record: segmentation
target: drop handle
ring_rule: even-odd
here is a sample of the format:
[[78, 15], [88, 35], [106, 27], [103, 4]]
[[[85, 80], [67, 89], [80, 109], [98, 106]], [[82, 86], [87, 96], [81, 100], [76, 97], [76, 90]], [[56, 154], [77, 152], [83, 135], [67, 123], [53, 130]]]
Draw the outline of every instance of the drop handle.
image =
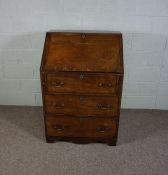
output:
[[104, 133], [110, 130], [110, 128], [106, 126], [99, 126], [96, 128], [97, 132], [102, 133]]
[[52, 83], [51, 81], [51, 86], [60, 87], [62, 87], [64, 84], [64, 82], [60, 81], [53, 81]]
[[66, 126], [62, 125], [53, 125], [53, 128], [56, 130], [61, 132], [62, 131], [66, 128], [68, 128]]
[[51, 106], [58, 109], [62, 108], [66, 105], [63, 103], [59, 104], [55, 103], [54, 102]]
[[105, 88], [110, 87], [112, 87], [112, 83], [99, 83], [98, 86], [101, 87]]
[[97, 108], [100, 109], [108, 109], [112, 108], [111, 104], [97, 104]]

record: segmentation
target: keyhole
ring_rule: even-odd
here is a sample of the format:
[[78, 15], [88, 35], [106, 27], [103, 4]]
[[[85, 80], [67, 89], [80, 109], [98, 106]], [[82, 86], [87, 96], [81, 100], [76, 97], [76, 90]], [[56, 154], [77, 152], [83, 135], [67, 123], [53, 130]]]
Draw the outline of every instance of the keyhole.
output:
[[82, 38], [84, 39], [85, 38], [85, 34], [82, 34]]
[[84, 101], [84, 97], [82, 96], [79, 97], [80, 101]]
[[84, 76], [83, 74], [80, 74], [80, 78], [81, 80], [85, 77]]

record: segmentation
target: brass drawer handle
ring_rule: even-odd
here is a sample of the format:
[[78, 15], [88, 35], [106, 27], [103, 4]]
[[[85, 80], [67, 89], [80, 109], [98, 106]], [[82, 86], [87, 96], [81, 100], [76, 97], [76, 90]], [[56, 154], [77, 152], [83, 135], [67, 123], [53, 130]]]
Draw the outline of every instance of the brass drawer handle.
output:
[[61, 104], [53, 103], [51, 106], [58, 109], [62, 108], [66, 105], [63, 103]]
[[112, 87], [112, 83], [99, 83], [98, 86], [101, 87], [105, 88], [110, 87]]
[[108, 109], [112, 108], [111, 104], [97, 104], [97, 108], [100, 109]]
[[60, 81], [53, 81], [52, 83], [51, 81], [51, 86], [60, 87], [62, 87], [64, 84], [64, 82]]
[[62, 132], [63, 130], [67, 128], [66, 126], [62, 125], [53, 125], [53, 128], [58, 131]]
[[102, 133], [104, 133], [110, 130], [110, 128], [105, 126], [98, 126], [97, 128], [97, 132]]

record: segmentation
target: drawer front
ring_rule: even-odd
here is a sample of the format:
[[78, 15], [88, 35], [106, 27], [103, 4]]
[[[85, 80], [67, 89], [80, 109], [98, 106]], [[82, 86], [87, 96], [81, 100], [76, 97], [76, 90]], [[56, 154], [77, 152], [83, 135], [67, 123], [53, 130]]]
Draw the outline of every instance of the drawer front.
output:
[[117, 127], [117, 125], [116, 121], [112, 120], [113, 119], [103, 118], [94, 118], [96, 119], [89, 118], [85, 118], [87, 119], [82, 119], [81, 123], [82, 125], [82, 133], [83, 137], [99, 137], [97, 138], [103, 137], [101, 138], [111, 137], [115, 136]]
[[56, 117], [58, 118], [48, 117], [46, 119], [46, 127], [47, 135], [50, 136], [63, 136], [72, 137], [76, 137], [80, 136], [79, 129], [79, 127], [80, 123], [78, 119], [74, 118]]
[[81, 73], [83, 72], [77, 73], [69, 73], [57, 72], [59, 73], [52, 74], [48, 74], [46, 75], [45, 86], [47, 92], [52, 93], [89, 93], [87, 94], [94, 93], [100, 93], [117, 94], [118, 92], [118, 86], [119, 86], [118, 82], [120, 78], [120, 75], [111, 74], [109, 73], [105, 74], [101, 73]]
[[81, 95], [83, 96], [77, 95], [44, 95], [46, 110], [47, 113], [56, 114], [66, 114], [71, 115], [90, 116], [103, 116], [101, 117], [108, 116], [116, 116], [118, 115], [119, 107], [119, 97], [105, 96], [95, 96]]
[[48, 117], [46, 118], [47, 134], [49, 136], [54, 136], [77, 137], [86, 137], [103, 138], [107, 138], [116, 136], [117, 122], [111, 119], [105, 118], [85, 118], [65, 117], [60, 116], [62, 117], [57, 116], [56, 118], [52, 117]]

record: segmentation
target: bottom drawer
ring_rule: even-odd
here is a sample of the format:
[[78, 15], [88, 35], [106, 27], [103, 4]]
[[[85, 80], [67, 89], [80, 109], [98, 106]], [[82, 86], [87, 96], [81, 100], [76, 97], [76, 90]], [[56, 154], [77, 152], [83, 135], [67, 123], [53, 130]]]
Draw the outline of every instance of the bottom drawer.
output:
[[55, 136], [74, 137], [85, 137], [104, 138], [110, 138], [115, 136], [116, 134], [118, 122], [117, 123], [114, 119], [104, 118], [86, 118], [66, 117], [58, 116], [56, 117], [47, 117], [46, 120], [46, 127], [47, 135], [50, 136]]

